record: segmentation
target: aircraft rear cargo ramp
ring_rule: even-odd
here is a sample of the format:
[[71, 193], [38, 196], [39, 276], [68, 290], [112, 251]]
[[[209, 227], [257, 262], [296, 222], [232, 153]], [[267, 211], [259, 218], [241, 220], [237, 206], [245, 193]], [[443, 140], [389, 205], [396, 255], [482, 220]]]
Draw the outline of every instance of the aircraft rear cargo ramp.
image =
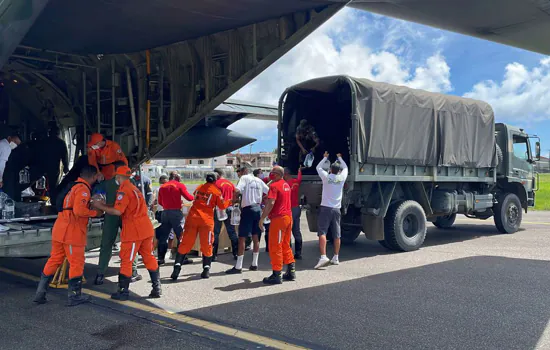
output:
[[[302, 40], [344, 6], [347, 1], [339, 0], [221, 0], [199, 1], [191, 0], [131, 1], [6, 0], [0, 4], [0, 33], [2, 44], [0, 48], [0, 80], [4, 82], [11, 106], [7, 119], [0, 122], [10, 125], [21, 125], [24, 120], [33, 119], [34, 124], [45, 123], [55, 117], [62, 125], [79, 127], [81, 136], [99, 131], [119, 141], [135, 163], [155, 155]], [[85, 137], [79, 137], [79, 148], [83, 148]], [[27, 111], [20, 113], [22, 104]]]

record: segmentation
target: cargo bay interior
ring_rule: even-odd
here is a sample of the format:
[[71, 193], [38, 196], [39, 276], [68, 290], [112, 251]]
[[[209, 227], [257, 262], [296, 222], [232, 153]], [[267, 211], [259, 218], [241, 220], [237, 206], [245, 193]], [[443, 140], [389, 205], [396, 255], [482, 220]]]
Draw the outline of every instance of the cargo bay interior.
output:
[[[325, 151], [329, 152], [329, 158], [331, 162], [336, 161], [336, 154], [341, 152], [345, 162], [350, 165], [351, 109], [352, 105], [350, 88], [348, 84], [342, 83], [329, 91], [319, 91], [303, 89], [290, 91], [286, 96], [281, 127], [279, 133], [281, 141], [280, 148], [282, 165], [288, 167], [295, 173], [301, 165], [300, 158], [301, 150], [296, 140], [296, 135], [301, 121], [305, 120], [313, 128], [319, 140], [319, 146], [315, 149], [313, 166], [302, 170], [303, 175], [316, 175], [316, 166], [323, 157]], [[308, 152], [316, 143], [310, 139], [301, 141]]]
[[[48, 151], [36, 146], [37, 152], [30, 151], [33, 138], [40, 137], [53, 122], [61, 127], [64, 140], [69, 147], [72, 162], [85, 151], [85, 145], [90, 133], [99, 131], [109, 139], [113, 139], [121, 145], [131, 165], [137, 165], [155, 156], [200, 122], [213, 110], [296, 45], [342, 8], [347, 1], [263, 0], [236, 4], [218, 0], [205, 2], [164, 0], [156, 2], [77, 2], [65, 0], [41, 0], [25, 1], [7, 0], [0, 4], [0, 137], [18, 131], [23, 141], [15, 153], [28, 154], [26, 163], [42, 157]], [[51, 226], [57, 215], [48, 211], [44, 196], [37, 196], [32, 203], [16, 203], [15, 219], [0, 220], [1, 225], [11, 225], [8, 237], [0, 234], [0, 257], [47, 256], [50, 248]], [[94, 222], [88, 233], [88, 249], [97, 248], [101, 235], [101, 222]], [[204, 146], [213, 143], [206, 132]], [[48, 195], [52, 186], [48, 184], [48, 191], [38, 193]], [[33, 181], [38, 175], [31, 171]], [[24, 185], [30, 185], [30, 177]]]

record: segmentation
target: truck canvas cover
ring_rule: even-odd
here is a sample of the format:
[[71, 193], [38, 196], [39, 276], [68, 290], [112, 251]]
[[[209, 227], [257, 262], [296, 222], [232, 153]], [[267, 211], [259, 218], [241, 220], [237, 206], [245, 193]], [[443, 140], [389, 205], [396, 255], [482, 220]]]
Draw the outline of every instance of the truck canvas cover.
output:
[[[489, 104], [481, 101], [429, 92], [416, 89], [343, 76], [332, 76], [307, 81], [289, 88], [286, 93], [300, 95], [301, 92], [340, 93], [348, 91], [352, 106], [352, 118], [357, 117], [353, 132], [354, 151], [357, 155], [358, 163], [386, 164], [391, 165], [453, 166], [483, 168], [496, 166], [494, 133], [495, 134], [494, 112]], [[339, 122], [335, 120], [326, 122], [335, 123]]]

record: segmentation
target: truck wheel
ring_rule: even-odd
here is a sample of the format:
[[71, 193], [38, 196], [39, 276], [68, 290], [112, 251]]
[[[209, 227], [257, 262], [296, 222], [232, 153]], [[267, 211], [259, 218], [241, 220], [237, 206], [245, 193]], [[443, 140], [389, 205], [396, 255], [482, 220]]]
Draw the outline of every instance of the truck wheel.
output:
[[361, 228], [359, 227], [350, 226], [346, 225], [342, 225], [341, 228], [341, 240], [342, 244], [347, 244], [345, 245], [351, 244], [358, 238], [361, 232]]
[[425, 213], [420, 204], [415, 201], [408, 200], [394, 204], [390, 210], [385, 232], [386, 242], [389, 246], [397, 250], [406, 251], [418, 250], [425, 240], [427, 230]]
[[437, 217], [435, 221], [433, 221], [434, 226], [441, 229], [447, 229], [452, 227], [456, 219], [456, 214], [452, 214], [450, 215]]
[[510, 192], [499, 197], [494, 209], [494, 221], [497, 228], [501, 233], [514, 233], [518, 231], [520, 227], [522, 219], [522, 209], [521, 202], [517, 195]]

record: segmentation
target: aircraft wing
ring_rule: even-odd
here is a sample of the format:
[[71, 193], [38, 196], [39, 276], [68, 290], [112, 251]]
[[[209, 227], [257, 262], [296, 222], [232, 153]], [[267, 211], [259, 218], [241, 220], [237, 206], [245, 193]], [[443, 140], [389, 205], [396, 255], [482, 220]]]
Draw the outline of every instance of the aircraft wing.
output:
[[550, 51], [550, 42], [548, 33], [550, 33], [550, 0], [377, 0], [354, 0], [347, 6], [426, 25], [504, 44], [548, 55]]

